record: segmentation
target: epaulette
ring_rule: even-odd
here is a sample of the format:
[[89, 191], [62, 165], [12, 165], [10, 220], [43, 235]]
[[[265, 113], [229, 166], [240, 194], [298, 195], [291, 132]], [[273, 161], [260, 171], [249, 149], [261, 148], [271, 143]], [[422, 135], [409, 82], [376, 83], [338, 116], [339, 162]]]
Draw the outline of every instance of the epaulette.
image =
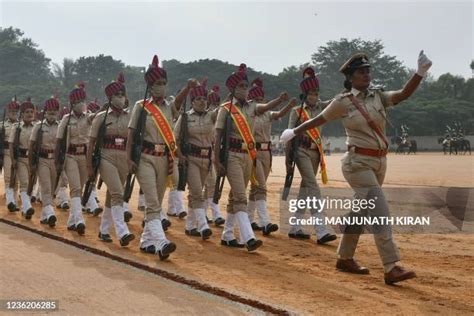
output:
[[346, 97], [348, 97], [353, 94], [350, 92], [347, 92], [339, 94], [336, 98], [337, 100], [341, 100]]

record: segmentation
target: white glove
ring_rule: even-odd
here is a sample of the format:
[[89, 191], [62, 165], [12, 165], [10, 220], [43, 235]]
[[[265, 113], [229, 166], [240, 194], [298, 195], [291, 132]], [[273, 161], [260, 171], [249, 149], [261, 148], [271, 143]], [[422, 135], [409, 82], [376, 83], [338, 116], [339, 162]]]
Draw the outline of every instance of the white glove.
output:
[[295, 137], [296, 135], [294, 131], [294, 129], [285, 129], [280, 137], [280, 143], [285, 143], [289, 141]]
[[424, 53], [422, 49], [419, 54], [418, 61], [418, 69], [416, 73], [420, 76], [423, 77], [432, 65], [432, 62]]

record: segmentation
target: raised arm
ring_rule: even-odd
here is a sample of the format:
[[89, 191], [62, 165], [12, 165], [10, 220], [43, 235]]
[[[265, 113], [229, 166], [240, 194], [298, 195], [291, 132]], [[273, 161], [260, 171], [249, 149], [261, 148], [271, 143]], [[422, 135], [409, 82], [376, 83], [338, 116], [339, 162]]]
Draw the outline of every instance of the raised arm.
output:
[[177, 94], [174, 102], [176, 110], [179, 112], [182, 105], [188, 94], [190, 89], [194, 88], [198, 83], [196, 79], [188, 79], [187, 85], [181, 89], [179, 93]]
[[427, 71], [431, 67], [432, 63], [430, 59], [421, 50], [418, 59], [418, 69], [416, 73], [411, 77], [401, 90], [397, 91], [392, 94], [391, 99], [392, 104], [397, 104], [403, 101], [411, 96], [415, 91], [419, 85]]
[[285, 116], [297, 103], [297, 102], [296, 98], [292, 98], [288, 104], [284, 107], [278, 111], [274, 112], [271, 113], [271, 118], [272, 120], [276, 120], [281, 118]]
[[257, 114], [261, 114], [274, 108], [278, 106], [283, 102], [288, 101], [289, 97], [287, 92], [282, 92], [279, 97], [276, 98], [265, 104], [257, 104], [257, 109], [256, 107]]

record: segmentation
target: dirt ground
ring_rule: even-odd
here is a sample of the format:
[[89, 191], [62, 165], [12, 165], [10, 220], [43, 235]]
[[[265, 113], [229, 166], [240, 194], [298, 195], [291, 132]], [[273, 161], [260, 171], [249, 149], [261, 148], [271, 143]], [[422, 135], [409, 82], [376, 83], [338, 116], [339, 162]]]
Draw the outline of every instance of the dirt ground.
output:
[[[31, 221], [24, 220], [19, 213], [9, 214], [5, 206], [0, 209], [0, 217], [32, 227], [154, 267], [158, 268], [247, 297], [261, 301], [296, 314], [347, 314], [362, 313], [407, 315], [440, 313], [441, 314], [474, 314], [474, 235], [464, 232], [445, 234], [397, 234], [395, 238], [400, 249], [403, 265], [416, 271], [419, 277], [396, 286], [386, 286], [383, 281], [383, 269], [371, 235], [361, 236], [356, 255], [358, 261], [371, 269], [370, 275], [360, 276], [338, 272], [335, 268], [337, 242], [324, 246], [317, 245], [314, 240], [304, 242], [291, 240], [284, 234], [276, 234], [270, 237], [261, 237], [265, 244], [256, 253], [226, 248], [219, 245], [221, 229], [213, 228], [214, 234], [210, 240], [204, 242], [184, 235], [184, 220], [171, 219], [173, 224], [167, 234], [168, 238], [177, 244], [178, 249], [168, 261], [160, 262], [157, 257], [143, 254], [138, 249], [139, 241], [138, 237], [126, 250], [120, 247], [114, 235], [114, 243], [106, 244], [99, 241], [97, 235], [100, 218], [86, 216], [86, 235], [81, 237], [66, 230], [67, 212], [57, 211], [59, 225], [54, 229], [46, 228], [39, 224], [40, 205], [36, 205], [36, 214]], [[385, 186], [474, 188], [474, 156], [448, 157], [438, 153], [409, 156], [389, 155], [389, 163]], [[7, 251], [8, 255], [2, 254], [2, 261], [28, 260], [24, 253], [32, 246], [31, 254], [39, 256], [42, 251], [55, 253], [54, 267], [60, 271], [70, 270], [70, 274], [85, 273], [81, 267], [87, 263], [80, 263], [82, 252], [52, 241], [46, 249], [42, 237], [27, 236], [29, 241], [24, 251], [9, 251], [13, 232], [9, 227], [4, 234], [11, 241], [2, 246], [2, 252]], [[283, 157], [275, 157], [269, 183], [269, 207], [272, 218], [278, 223], [280, 195], [284, 180], [284, 168]], [[24, 274], [7, 274], [6, 270], [1, 270], [0, 298], [21, 298], [33, 295], [29, 285], [25, 287], [15, 286], [19, 279], [31, 275], [31, 270]], [[140, 278], [147, 277], [144, 272], [111, 264], [108, 268], [110, 272], [101, 274], [99, 281], [107, 282], [107, 276], [114, 280], [112, 271], [126, 269], [127, 286], [119, 289], [132, 292], [132, 296], [142, 293]], [[337, 187], [347, 187], [340, 170], [341, 155], [336, 154], [327, 157], [329, 184], [320, 188]], [[81, 303], [70, 297], [62, 295], [62, 283], [56, 283], [55, 291], [48, 289], [51, 298], [61, 298], [64, 306], [73, 301], [77, 309], [67, 311], [72, 314], [81, 311]], [[142, 213], [136, 210], [138, 192], [134, 193], [131, 205], [134, 215], [129, 227], [139, 237], [141, 230]], [[114, 311], [115, 300], [96, 301], [98, 313], [109, 308]], [[100, 288], [96, 282], [83, 282], [81, 290], [92, 293]], [[40, 260], [28, 265], [24, 269], [37, 269], [36, 273], [43, 273]], [[38, 277], [39, 287], [49, 288], [48, 279]], [[160, 282], [151, 274], [148, 280], [150, 291], [154, 291], [152, 282]], [[220, 303], [208, 311], [216, 313], [226, 306]], [[203, 307], [196, 305], [195, 313], [201, 313]], [[105, 198], [103, 188], [99, 196], [103, 202]], [[472, 189], [468, 202], [472, 209]], [[299, 183], [299, 174], [294, 181], [295, 188]], [[225, 198], [220, 203], [225, 212]], [[64, 271], [64, 282], [70, 282]], [[228, 184], [222, 197], [227, 197]], [[91, 260], [90, 265], [103, 264]], [[178, 311], [170, 307], [170, 314]], [[195, 294], [189, 294], [191, 303]], [[34, 297], [43, 298], [39, 292]], [[64, 285], [67, 291], [71, 285]], [[2, 197], [0, 204], [5, 205]]]

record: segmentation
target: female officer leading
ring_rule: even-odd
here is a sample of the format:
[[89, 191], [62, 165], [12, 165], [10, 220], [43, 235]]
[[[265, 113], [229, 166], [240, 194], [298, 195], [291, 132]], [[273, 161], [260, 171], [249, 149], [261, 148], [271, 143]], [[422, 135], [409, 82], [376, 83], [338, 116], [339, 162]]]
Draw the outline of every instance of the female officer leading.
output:
[[[425, 54], [421, 51], [418, 58], [418, 70], [408, 81], [402, 89], [397, 91], [383, 91], [369, 88], [371, 79], [370, 72], [370, 66], [366, 54], [355, 54], [339, 69], [346, 77], [344, 84], [346, 90], [335, 98], [327, 108], [323, 110], [321, 114], [293, 129], [286, 129], [281, 136], [281, 142], [287, 142], [297, 135], [301, 134], [308, 129], [325, 124], [326, 122], [341, 118], [346, 131], [348, 150], [342, 160], [342, 169], [344, 177], [355, 192], [356, 198], [376, 198], [376, 215], [389, 216], [388, 206], [381, 188], [385, 176], [387, 163], [386, 158], [388, 143], [384, 133], [386, 108], [399, 103], [411, 96], [432, 64]], [[388, 225], [374, 234], [375, 243], [384, 266], [385, 273], [384, 277], [387, 284], [391, 284], [416, 277], [415, 272], [407, 270], [395, 264], [400, 260], [399, 252], [393, 238], [391, 229]], [[359, 274], [369, 274], [369, 269], [359, 266], [353, 258], [357, 245], [360, 232], [344, 233], [338, 248], [338, 258], [336, 266], [339, 270]]]

